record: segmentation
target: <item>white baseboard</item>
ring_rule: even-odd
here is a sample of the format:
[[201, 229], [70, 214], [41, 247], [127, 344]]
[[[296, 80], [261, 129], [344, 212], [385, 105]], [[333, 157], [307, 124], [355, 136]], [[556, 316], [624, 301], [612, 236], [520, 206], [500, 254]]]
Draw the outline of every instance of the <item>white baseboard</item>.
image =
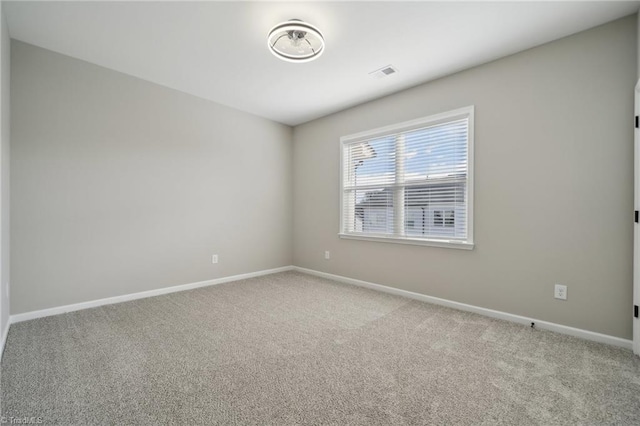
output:
[[146, 291], [101, 299], [35, 311], [12, 315], [10, 317], [11, 324], [28, 320], [61, 314], [95, 307], [161, 295], [188, 290], [235, 281], [281, 272], [293, 270], [293, 266], [286, 266], [277, 268], [209, 280]]
[[508, 313], [466, 304], [413, 292], [364, 281], [304, 268], [294, 266], [293, 269], [297, 271], [345, 283], [368, 288], [425, 302], [444, 306], [460, 310], [471, 312], [490, 317], [526, 325], [530, 325], [533, 321], [536, 328], [548, 330], [597, 342], [603, 343], [628, 349], [632, 349], [633, 345], [632, 340], [625, 339], [581, 329]]
[[[10, 324], [69, 312], [171, 293], [193, 289], [293, 270], [341, 282], [430, 303], [440, 305], [525, 325], [529, 325], [534, 321], [536, 328], [548, 330], [589, 340], [625, 348], [631, 350], [634, 343], [630, 340], [540, 320], [466, 304], [391, 287], [314, 270], [293, 266], [283, 267], [186, 284], [107, 298], [24, 313], [10, 316]], [[2, 331], [0, 351], [0, 357], [4, 349], [9, 327]]]
[[0, 362], [2, 359], [2, 357], [4, 353], [4, 350], [9, 329], [11, 320], [10, 322], [10, 319], [4, 330], [1, 330], [0, 353]]

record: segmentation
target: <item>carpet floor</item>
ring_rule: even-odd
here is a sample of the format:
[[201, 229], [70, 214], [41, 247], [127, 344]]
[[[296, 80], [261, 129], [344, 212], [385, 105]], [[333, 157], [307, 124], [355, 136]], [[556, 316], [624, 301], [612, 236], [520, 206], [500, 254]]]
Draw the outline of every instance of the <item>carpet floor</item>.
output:
[[0, 399], [3, 418], [39, 417], [46, 424], [82, 425], [125, 424], [279, 425], [298, 424], [375, 425], [461, 424], [490, 425], [640, 424], [640, 362], [630, 351], [344, 284], [293, 271], [12, 324], [1, 366]]

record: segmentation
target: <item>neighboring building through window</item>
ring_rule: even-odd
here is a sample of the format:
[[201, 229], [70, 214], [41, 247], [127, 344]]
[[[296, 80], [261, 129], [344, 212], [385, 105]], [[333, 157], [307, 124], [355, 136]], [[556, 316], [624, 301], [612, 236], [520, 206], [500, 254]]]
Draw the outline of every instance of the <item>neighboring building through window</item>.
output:
[[471, 248], [473, 243], [472, 232], [473, 106], [446, 113], [341, 138], [342, 148], [342, 164], [341, 237]]
[[455, 210], [434, 210], [434, 226], [445, 227], [454, 227], [455, 221]]

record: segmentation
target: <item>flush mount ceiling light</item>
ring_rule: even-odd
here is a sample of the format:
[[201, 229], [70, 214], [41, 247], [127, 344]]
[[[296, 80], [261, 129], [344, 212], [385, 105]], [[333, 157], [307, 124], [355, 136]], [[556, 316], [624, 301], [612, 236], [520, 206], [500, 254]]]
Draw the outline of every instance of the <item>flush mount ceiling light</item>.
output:
[[317, 28], [309, 24], [297, 19], [293, 19], [286, 22], [281, 23], [272, 28], [268, 36], [268, 45], [271, 52], [277, 57], [283, 60], [291, 62], [308, 62], [317, 58], [323, 53], [325, 45], [323, 36]]

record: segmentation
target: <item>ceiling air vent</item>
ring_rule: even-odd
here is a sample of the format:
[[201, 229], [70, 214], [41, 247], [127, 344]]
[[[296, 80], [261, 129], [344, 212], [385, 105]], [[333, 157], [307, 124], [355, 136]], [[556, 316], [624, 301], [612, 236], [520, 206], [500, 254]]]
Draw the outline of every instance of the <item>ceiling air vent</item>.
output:
[[388, 65], [380, 69], [370, 72], [369, 75], [373, 77], [379, 79], [391, 75], [395, 74], [399, 71], [391, 65]]

